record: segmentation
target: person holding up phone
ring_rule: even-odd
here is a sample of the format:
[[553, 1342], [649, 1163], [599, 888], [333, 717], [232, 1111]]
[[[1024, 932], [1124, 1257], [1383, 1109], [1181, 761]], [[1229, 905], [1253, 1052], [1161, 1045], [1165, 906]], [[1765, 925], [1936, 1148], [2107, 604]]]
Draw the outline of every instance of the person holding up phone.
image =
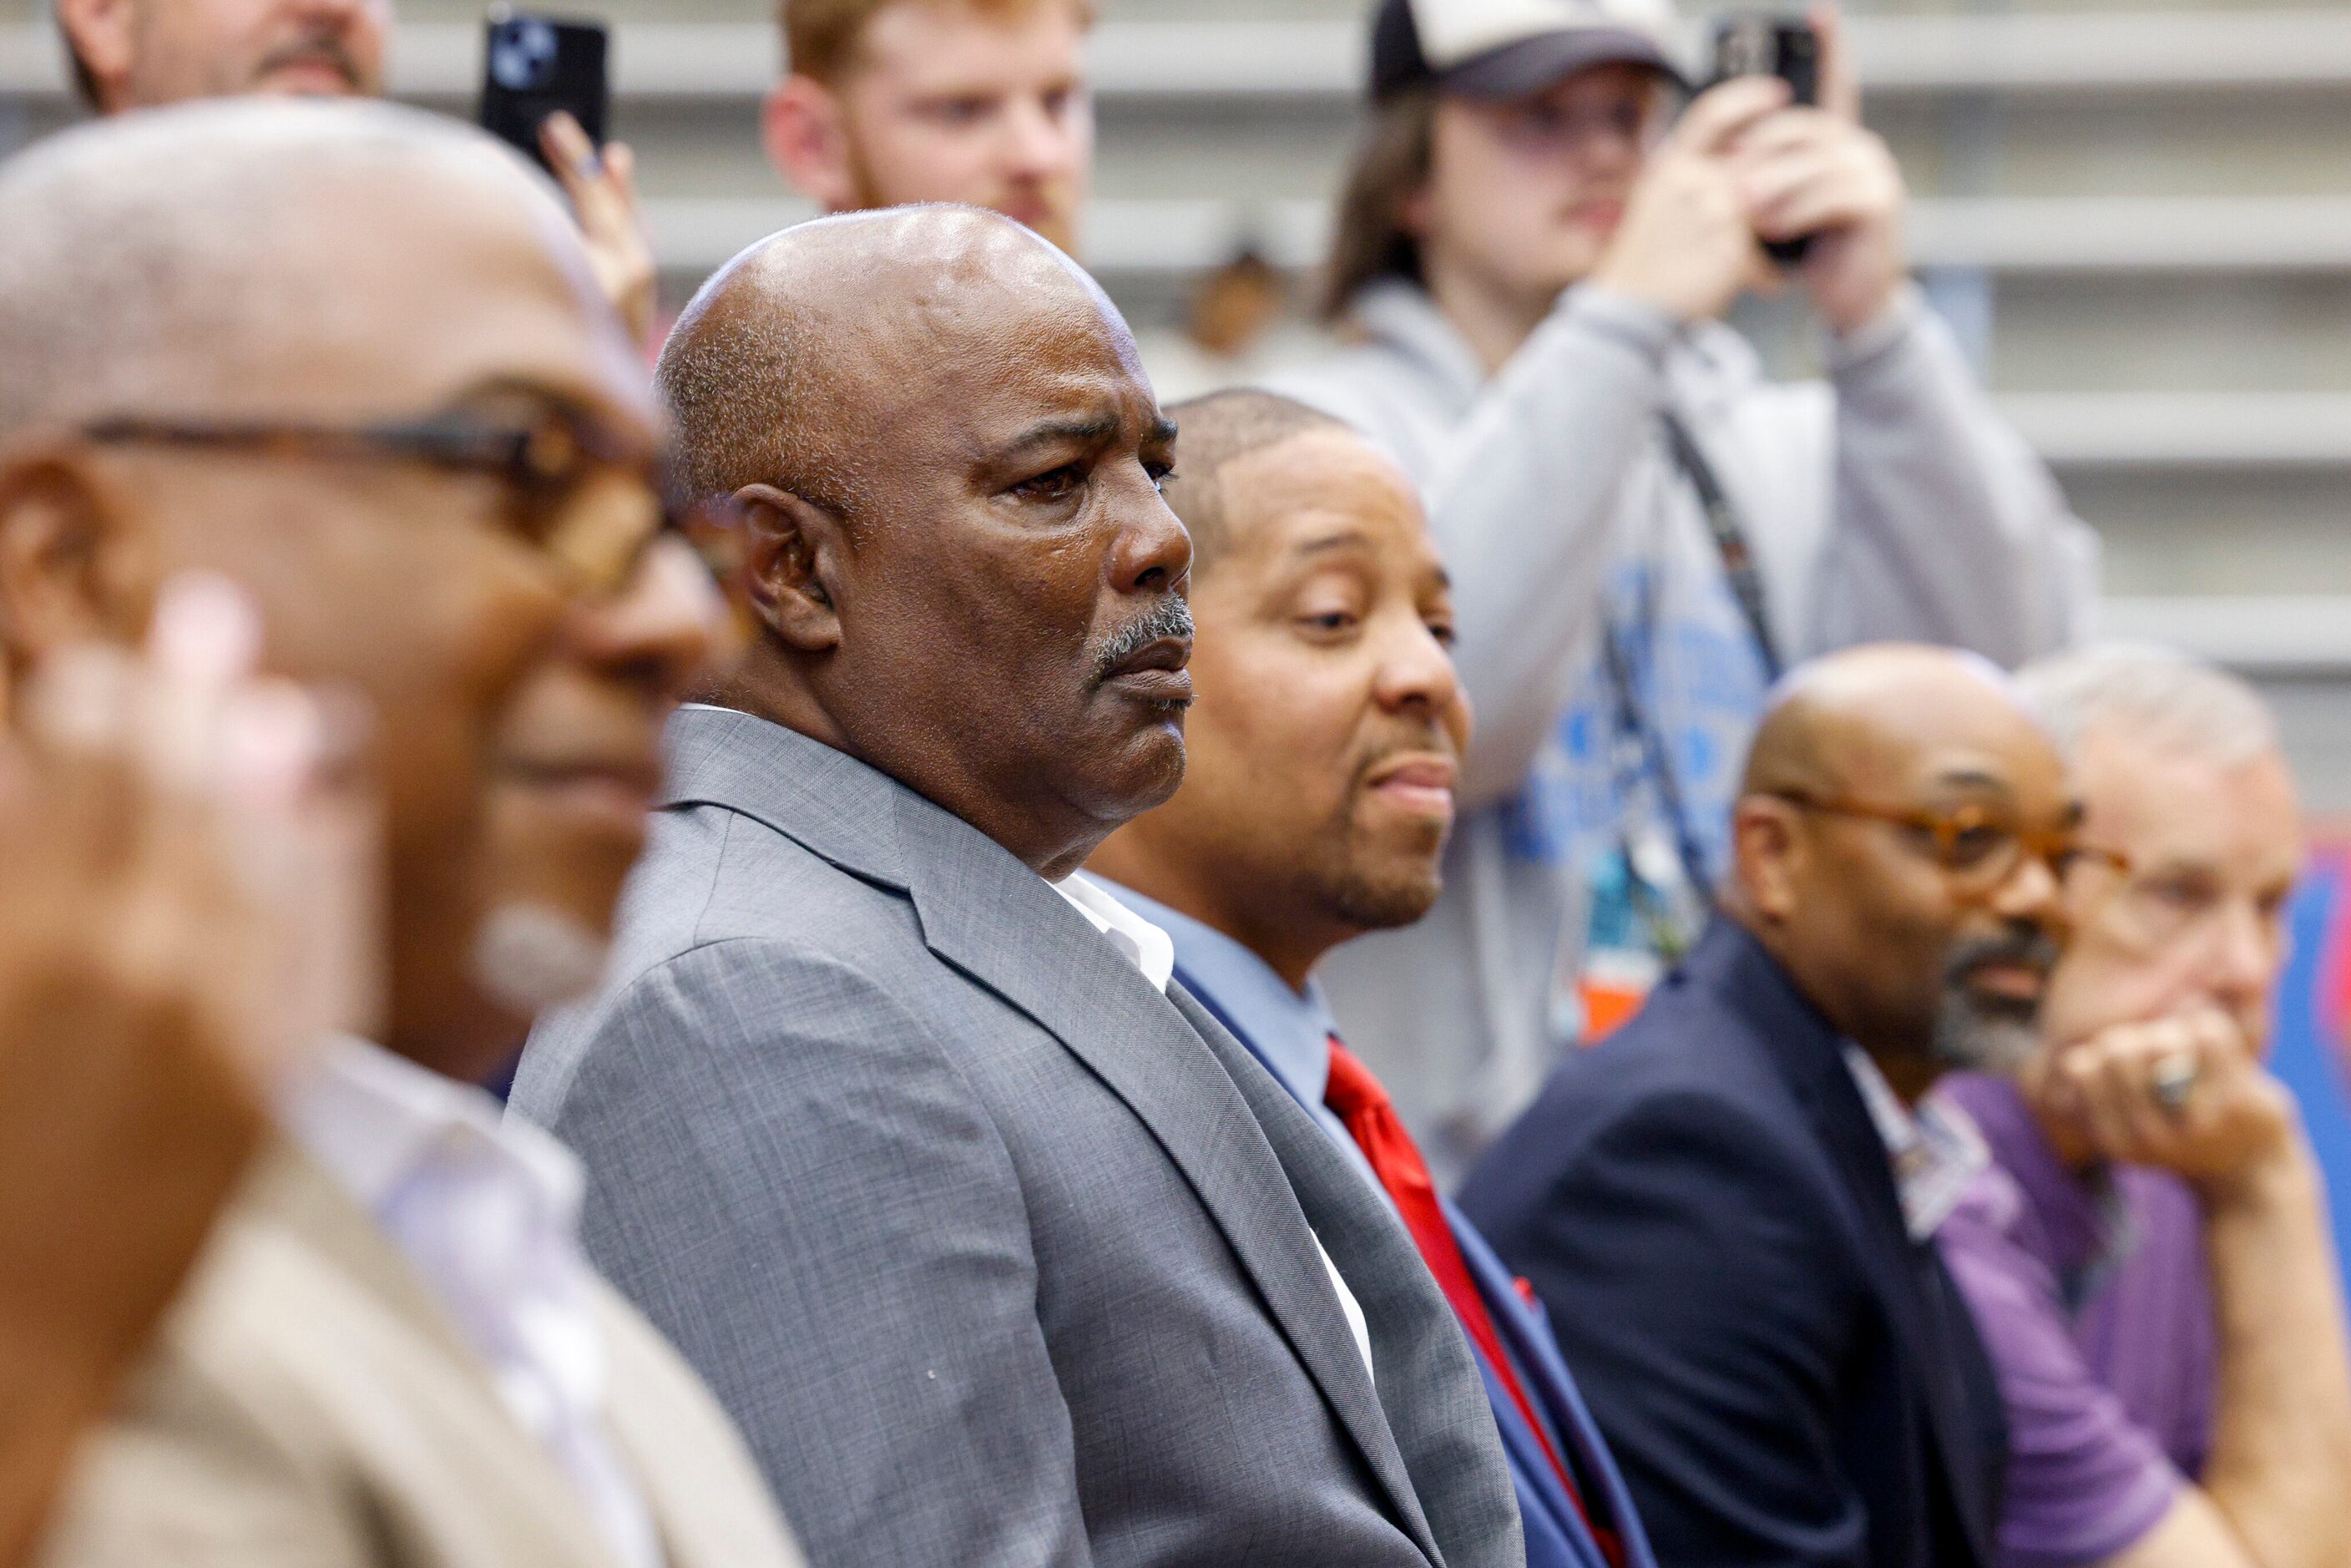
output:
[[[1388, 1086], [1443, 1179], [1520, 1109], [1568, 1041], [1593, 1035], [1694, 938], [1721, 871], [1737, 766], [1768, 688], [1784, 665], [1835, 646], [1888, 638], [1959, 644], [2009, 664], [2073, 641], [2094, 597], [2095, 546], [2035, 458], [1996, 414], [1907, 275], [1902, 178], [1889, 150], [1858, 122], [1856, 86], [1834, 11], [1811, 19], [1818, 106], [1793, 102], [1787, 80], [1746, 74], [1685, 97], [1671, 0], [1384, 0], [1374, 20], [1371, 118], [1342, 199], [1326, 308], [1354, 344], [1272, 384], [1373, 434], [1422, 484], [1459, 605], [1459, 666], [1479, 714], [1441, 903], [1422, 924], [1333, 952], [1323, 977], [1350, 1041]], [[1742, 294], [1802, 287], [1825, 329], [1824, 381], [1777, 385], [1722, 316]], [[1782, 267], [1765, 246], [1808, 239], [1802, 262]]]
[[[76, 88], [89, 108], [102, 116], [199, 99], [247, 96], [381, 97], [385, 89], [385, 65], [394, 17], [392, 0], [56, 0], [56, 16]], [[570, 115], [559, 113], [540, 127], [541, 161], [563, 188], [580, 225], [598, 282], [638, 341], [648, 340], [654, 323], [657, 270], [639, 208], [631, 149], [618, 142], [597, 147]]]

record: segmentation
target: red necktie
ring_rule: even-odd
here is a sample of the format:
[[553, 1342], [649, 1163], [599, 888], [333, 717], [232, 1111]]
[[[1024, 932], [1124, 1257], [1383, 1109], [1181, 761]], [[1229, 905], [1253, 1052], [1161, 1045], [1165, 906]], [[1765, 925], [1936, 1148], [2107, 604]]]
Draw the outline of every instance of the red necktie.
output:
[[1333, 1036], [1330, 1040], [1330, 1071], [1325, 1103], [1344, 1124], [1392, 1199], [1426, 1262], [1467, 1333], [1482, 1352], [1561, 1479], [1574, 1508], [1611, 1563], [1621, 1566], [1623, 1559], [1616, 1537], [1593, 1524], [1581, 1489], [1552, 1444], [1521, 1385], [1450, 1228], [1426, 1164], [1377, 1078]]

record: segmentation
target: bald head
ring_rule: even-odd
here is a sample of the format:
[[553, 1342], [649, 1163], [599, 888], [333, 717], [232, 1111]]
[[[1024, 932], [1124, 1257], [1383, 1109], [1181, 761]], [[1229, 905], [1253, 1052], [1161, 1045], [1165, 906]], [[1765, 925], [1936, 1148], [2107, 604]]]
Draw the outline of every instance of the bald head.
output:
[[[658, 425], [644, 373], [552, 188], [487, 136], [441, 119], [381, 105], [239, 100], [140, 113], [68, 132], [0, 173], [0, 633], [11, 673], [37, 677], [67, 650], [92, 642], [137, 644], [163, 583], [192, 571], [235, 580], [259, 612], [263, 655], [275, 674], [356, 695], [371, 717], [371, 774], [386, 821], [387, 1044], [454, 1076], [474, 1076], [511, 1048], [518, 1015], [594, 974], [601, 941], [636, 844], [631, 814], [596, 825], [546, 783], [600, 767], [647, 776], [669, 695], [702, 655], [710, 598], [681, 545], [658, 537]], [[568, 483], [531, 486], [494, 457], [558, 428], [579, 433]], [[427, 425], [477, 434], [460, 452], [423, 452], [381, 433]]]
[[1999, 667], [1970, 653], [1922, 645], [1877, 643], [1827, 655], [1792, 671], [1773, 692], [1750, 748], [1741, 788], [1746, 794], [1825, 794], [1888, 782], [1920, 746], [1966, 738], [2000, 742], [2001, 736], [2038, 737], [2038, 726], [2020, 692]]
[[2036, 1011], [2064, 930], [2058, 878], [2081, 813], [2055, 746], [2005, 674], [1974, 654], [1892, 643], [1834, 653], [1796, 670], [1777, 689], [1753, 744], [1734, 815], [1735, 877], [1728, 905], [1839, 1030], [1868, 1051], [1903, 1093], [1915, 1096], [1946, 1068], [2002, 1068], [2033, 1050]]
[[702, 501], [768, 483], [840, 513], [855, 514], [872, 506], [877, 473], [893, 460], [893, 412], [938, 384], [944, 370], [987, 368], [1007, 352], [1007, 328], [1045, 316], [1075, 312], [1100, 318], [1133, 353], [1125, 326], [1093, 280], [1061, 252], [1021, 225], [979, 208], [938, 204], [842, 214], [809, 221], [753, 245], [706, 282], [683, 314], [661, 354], [655, 382], [675, 426], [674, 479], [684, 501]]
[[1179, 428], [1178, 469], [1166, 487], [1167, 501], [1193, 537], [1195, 577], [1205, 576], [1229, 545], [1233, 509], [1224, 484], [1226, 472], [1232, 465], [1309, 433], [1350, 433], [1353, 427], [1294, 399], [1259, 390], [1240, 389], [1213, 392], [1178, 403], [1167, 411]]
[[[444, 119], [392, 106], [248, 99], [196, 104], [88, 125], [47, 140], [0, 168], [0, 446], [33, 425], [67, 425], [113, 413], [278, 413], [288, 358], [344, 354], [381, 336], [379, 300], [354, 285], [355, 264], [402, 258], [404, 243], [431, 244], [381, 216], [408, 193], [429, 191], [434, 206], [486, 232], [515, 238], [543, 263], [576, 268], [579, 287], [592, 287], [559, 197], [525, 162], [480, 132]], [[429, 286], [434, 269], [419, 267], [414, 287]]]

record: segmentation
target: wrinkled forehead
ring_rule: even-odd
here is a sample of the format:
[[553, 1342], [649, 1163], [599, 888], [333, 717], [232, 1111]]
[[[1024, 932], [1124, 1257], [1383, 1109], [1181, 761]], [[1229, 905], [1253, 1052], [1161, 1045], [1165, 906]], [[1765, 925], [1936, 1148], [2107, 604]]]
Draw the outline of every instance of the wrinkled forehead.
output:
[[1156, 405], [1131, 334], [1121, 318], [1090, 284], [1030, 275], [1029, 278], [956, 278], [913, 299], [903, 308], [883, 308], [831, 334], [839, 347], [836, 406], [873, 440], [947, 460], [986, 455], [1042, 420], [1115, 420], [1138, 431], [1156, 423]]

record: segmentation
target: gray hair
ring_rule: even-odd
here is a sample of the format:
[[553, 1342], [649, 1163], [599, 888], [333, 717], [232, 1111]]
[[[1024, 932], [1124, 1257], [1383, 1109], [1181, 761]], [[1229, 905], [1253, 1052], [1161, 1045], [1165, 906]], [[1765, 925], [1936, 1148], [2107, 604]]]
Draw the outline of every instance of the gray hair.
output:
[[[445, 119], [388, 104], [246, 99], [204, 101], [98, 121], [55, 135], [0, 167], [0, 447], [37, 425], [68, 425], [111, 414], [214, 414], [273, 396], [274, 368], [303, 342], [329, 345], [366, 334], [371, 301], [354, 298], [319, 254], [318, 193], [331, 188], [368, 191], [389, 173], [423, 172], [495, 191], [502, 204], [565, 231], [569, 225], [552, 187], [482, 131]], [[371, 240], [361, 232], [337, 236], [354, 247]]]
[[2018, 673], [2017, 684], [2025, 699], [2069, 754], [2091, 733], [2122, 729], [2137, 741], [2170, 754], [2190, 754], [2229, 768], [2248, 762], [2280, 747], [2275, 716], [2260, 695], [2244, 680], [2182, 652], [2154, 644], [2109, 643], [2063, 653], [2032, 663]]

